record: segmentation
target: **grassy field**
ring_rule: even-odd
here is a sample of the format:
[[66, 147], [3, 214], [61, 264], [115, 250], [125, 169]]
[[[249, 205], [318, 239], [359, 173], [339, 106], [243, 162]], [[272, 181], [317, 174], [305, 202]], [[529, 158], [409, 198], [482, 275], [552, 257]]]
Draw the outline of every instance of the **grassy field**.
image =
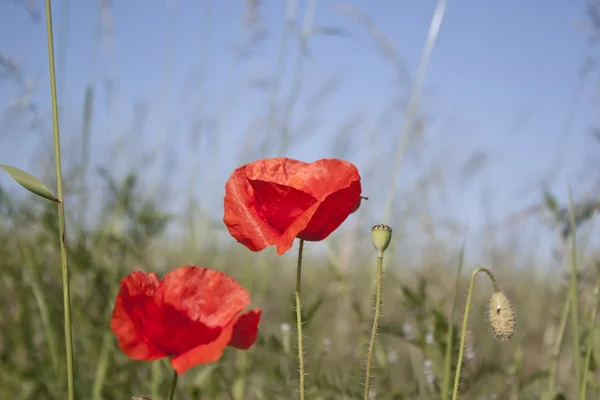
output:
[[[393, 241], [384, 258], [382, 314], [374, 347], [370, 399], [450, 399], [463, 337], [464, 343], [458, 398], [468, 399], [600, 399], [600, 326], [597, 322], [600, 299], [600, 264], [596, 247], [589, 240], [597, 204], [558, 204], [549, 193], [542, 208], [555, 219], [559, 248], [557, 265], [545, 266], [519, 244], [490, 241], [486, 248], [478, 248], [483, 265], [464, 261], [463, 254], [471, 251], [469, 243], [460, 245], [465, 231], [460, 229], [453, 240], [445, 241], [429, 231], [428, 246], [412, 246], [414, 224], [429, 225], [427, 209], [413, 219], [409, 212], [397, 212], [399, 193], [392, 184], [378, 196], [385, 198], [382, 221], [375, 220], [368, 201], [323, 243], [305, 243], [302, 285], [306, 399], [364, 399], [365, 367], [373, 318], [377, 257], [371, 241], [371, 226], [383, 221], [394, 229]], [[299, 391], [297, 353], [295, 292], [297, 240], [290, 252], [280, 258], [272, 249], [253, 253], [229, 236], [219, 216], [207, 215], [196, 199], [175, 215], [167, 202], [168, 183], [148, 184], [157, 180], [143, 169], [128, 165], [129, 173], [118, 175], [109, 168], [99, 169], [99, 178], [90, 185], [90, 128], [95, 123], [88, 106], [95, 98], [92, 84], [85, 91], [79, 151], [62, 151], [64, 172], [53, 168], [57, 136], [44, 149], [42, 180], [61, 201], [60, 205], [24, 191], [2, 172], [0, 186], [0, 399], [68, 399], [63, 298], [64, 264], [68, 259], [73, 336], [74, 394], [78, 400], [128, 399], [135, 395], [166, 400], [173, 370], [167, 360], [143, 362], [129, 360], [119, 349], [109, 323], [121, 279], [137, 269], [162, 275], [182, 265], [198, 265], [226, 272], [250, 292], [253, 307], [263, 308], [258, 340], [249, 351], [227, 350], [219, 362], [196, 367], [179, 378], [175, 399], [233, 400], [296, 399]], [[482, 273], [476, 277], [466, 332], [462, 333], [471, 275], [479, 266], [492, 270], [500, 290], [510, 301], [516, 313], [516, 330], [509, 341], [495, 339], [488, 308], [495, 288]], [[417, 109], [420, 89], [437, 33], [433, 24], [406, 112], [406, 120], [389, 179], [394, 183], [401, 170], [406, 147], [401, 144], [421, 126]], [[291, 139], [283, 133], [275, 140], [268, 134], [258, 139], [257, 159], [263, 156], [265, 143], [285, 153]], [[428, 202], [424, 181], [433, 185], [437, 178], [429, 170], [410, 193], [415, 204]], [[385, 38], [356, 10], [344, 9], [369, 31], [374, 41], [384, 50]], [[362, 178], [370, 179], [380, 165], [374, 156]], [[85, 218], [91, 198], [98, 206], [98, 218]], [[60, 248], [61, 222], [65, 222], [67, 247]], [[292, 100], [281, 106], [270, 104], [289, 117]], [[121, 162], [128, 160], [126, 148], [114, 156]], [[396, 55], [382, 51], [393, 65]], [[47, 137], [60, 128], [57, 120]]]
[[[181, 241], [165, 241], [161, 233], [165, 223], [158, 209], [144, 208], [135, 196], [122, 193], [108, 209], [122, 216], [120, 229], [107, 224], [89, 229], [73, 228], [69, 246], [75, 350], [75, 386], [78, 399], [120, 399], [142, 394], [163, 399], [170, 381], [169, 364], [163, 361], [148, 363], [130, 361], [119, 351], [108, 323], [120, 279], [137, 268], [162, 274], [178, 265], [201, 265], [227, 272], [251, 292], [252, 304], [263, 308], [259, 340], [248, 352], [227, 350], [221, 362], [195, 368], [180, 378], [178, 399], [257, 399], [296, 398], [297, 388], [294, 300], [294, 257], [277, 257], [273, 252], [251, 253], [236, 243], [220, 246], [206, 237], [194, 246]], [[0, 243], [2, 256], [1, 385], [3, 398], [26, 399], [65, 399], [65, 368], [62, 295], [56, 207], [31, 200], [16, 204], [1, 196], [2, 226]], [[568, 398], [574, 398], [572, 325], [561, 326], [561, 313], [569, 298], [567, 290], [554, 279], [500, 264], [491, 266], [500, 287], [516, 308], [518, 324], [514, 338], [502, 344], [493, 339], [486, 312], [493, 286], [481, 276], [477, 279], [468, 326], [460, 388], [463, 398], [539, 398], [549, 386], [549, 373], [556, 367], [556, 389]], [[374, 361], [374, 399], [439, 398], [443, 379], [448, 323], [455, 289], [458, 288], [458, 303], [453, 325], [453, 372], [455, 368], [460, 330], [470, 273], [475, 266], [464, 265], [461, 280], [455, 284], [460, 250], [417, 265], [404, 265], [399, 257], [387, 262], [384, 278], [383, 316], [380, 325]], [[364, 366], [372, 315], [372, 297], [375, 257], [369, 243], [347, 247], [350, 238], [330, 238], [346, 256], [346, 262], [306, 249], [303, 283], [305, 322], [304, 331], [307, 368], [307, 398], [332, 399], [361, 398]], [[581, 359], [585, 359], [590, 338], [599, 334], [597, 327], [591, 335], [592, 312], [599, 298], [592, 285], [599, 273], [588, 263], [578, 288]], [[598, 346], [594, 347], [590, 360], [587, 399], [598, 396]], [[564, 333], [558, 357], [553, 356], [557, 339]]]

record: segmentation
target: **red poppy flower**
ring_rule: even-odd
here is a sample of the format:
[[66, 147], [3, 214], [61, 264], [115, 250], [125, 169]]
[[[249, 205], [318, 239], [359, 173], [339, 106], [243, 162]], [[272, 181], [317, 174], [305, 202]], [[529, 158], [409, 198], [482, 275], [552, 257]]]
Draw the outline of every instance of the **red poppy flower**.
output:
[[290, 249], [296, 237], [309, 241], [319, 241], [324, 239], [340, 226], [346, 218], [360, 206], [361, 196], [361, 187], [359, 171], [353, 164], [339, 159], [321, 159], [310, 164], [287, 158], [261, 159], [245, 165], [234, 171], [225, 186], [226, 192], [224, 200], [224, 222], [230, 234], [238, 241], [254, 252], [275, 244], [279, 255]]
[[121, 288], [116, 300], [111, 320], [111, 327], [123, 352], [132, 359], [148, 361], [170, 356], [172, 365], [179, 375], [196, 365], [214, 362], [220, 359], [226, 346], [231, 346], [243, 350], [250, 348], [256, 340], [261, 309], [257, 309], [238, 315], [250, 302], [250, 297], [247, 291], [234, 280], [222, 272], [195, 266], [186, 266], [171, 271], [160, 282], [155, 274], [137, 271], [124, 278], [121, 283]]

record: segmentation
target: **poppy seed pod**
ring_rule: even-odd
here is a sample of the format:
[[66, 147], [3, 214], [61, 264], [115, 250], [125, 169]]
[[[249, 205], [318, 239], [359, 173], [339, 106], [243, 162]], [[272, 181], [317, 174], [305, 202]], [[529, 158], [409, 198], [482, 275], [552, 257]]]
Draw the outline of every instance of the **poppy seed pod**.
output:
[[384, 224], [375, 225], [371, 228], [373, 245], [377, 251], [378, 257], [383, 257], [383, 252], [386, 250], [390, 243], [392, 234], [392, 228]]
[[497, 291], [490, 297], [488, 312], [489, 322], [491, 326], [495, 339], [500, 342], [504, 342], [510, 339], [516, 331], [516, 320], [513, 308], [510, 302], [504, 293]]

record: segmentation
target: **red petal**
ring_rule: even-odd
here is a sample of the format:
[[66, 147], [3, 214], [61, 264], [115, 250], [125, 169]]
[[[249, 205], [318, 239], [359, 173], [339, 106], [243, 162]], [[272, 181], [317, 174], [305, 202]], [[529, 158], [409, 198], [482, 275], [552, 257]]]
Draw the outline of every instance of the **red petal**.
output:
[[284, 233], [277, 244], [277, 254], [282, 255], [293, 246], [293, 240], [297, 237], [310, 241], [318, 241], [326, 238], [343, 223], [348, 216], [354, 211], [357, 203], [360, 199], [361, 188], [359, 180], [351, 183], [349, 187], [339, 190], [328, 196], [321, 202], [317, 203], [311, 207], [296, 220]]
[[248, 180], [253, 177], [251, 167], [245, 166], [235, 170], [225, 185], [224, 210], [224, 214], [223, 221], [229, 232], [237, 241], [253, 251], [259, 251], [275, 243], [279, 238], [281, 233], [274, 228], [260, 215], [259, 211], [256, 207], [256, 201], [253, 190]]
[[253, 189], [257, 204], [257, 208], [262, 216], [269, 222], [269, 224], [281, 232], [285, 232], [293, 222], [311, 206], [317, 202], [315, 198], [309, 194], [296, 189], [292, 187], [270, 182], [255, 180], [250, 180], [249, 182]]
[[231, 339], [233, 331], [234, 322], [236, 319], [224, 329], [218, 337], [212, 342], [198, 346], [190, 350], [171, 359], [171, 364], [176, 371], [180, 375], [189, 369], [197, 365], [215, 362], [220, 359], [227, 344]]
[[153, 314], [153, 310], [157, 310], [154, 298], [159, 282], [155, 274], [147, 274], [138, 270], [124, 278], [121, 282], [121, 288], [116, 300], [111, 319], [111, 328], [117, 339], [120, 349], [129, 357], [136, 360], [152, 360], [168, 356], [149, 341], [144, 327], [149, 323]]
[[310, 194], [319, 200], [323, 200], [329, 195], [336, 191], [347, 187], [354, 182], [360, 181], [360, 176], [357, 168], [353, 163], [338, 159], [322, 159], [314, 162], [301, 169], [285, 183], [299, 190]]
[[200, 321], [196, 321], [189, 318], [186, 310], [180, 310], [169, 304], [163, 304], [157, 311], [151, 322], [146, 325], [145, 329], [147, 337], [154, 345], [170, 355], [174, 355], [181, 354], [197, 346], [214, 341], [222, 333], [222, 326], [211, 327]]
[[255, 343], [258, 332], [258, 326], [261, 316], [261, 309], [257, 309], [255, 310], [251, 310], [239, 316], [239, 317], [233, 328], [233, 334], [231, 339], [228, 344], [228, 345], [239, 349], [246, 350], [250, 348]]
[[189, 369], [197, 365], [205, 364], [215, 362], [221, 358], [225, 348], [228, 345], [242, 349], [246, 349], [250, 347], [256, 339], [257, 331], [257, 326], [260, 318], [261, 310], [252, 310], [237, 317], [231, 321], [223, 330], [221, 334], [217, 339], [210, 343], [198, 346], [185, 353], [173, 358], [170, 363], [180, 376]]
[[339, 227], [355, 209], [356, 205], [360, 203], [361, 186], [359, 181], [354, 181], [346, 188], [335, 192], [329, 195], [319, 204], [318, 208], [311, 218], [309, 223], [297, 236], [305, 240], [312, 241], [318, 241], [323, 240]]
[[279, 240], [276, 245], [276, 250], [278, 255], [282, 255], [289, 250], [292, 246], [294, 240], [298, 235], [310, 222], [310, 220], [314, 214], [318, 209], [320, 202], [316, 203], [307, 210], [291, 224], [289, 228], [285, 231]]
[[156, 295], [159, 301], [185, 313], [190, 320], [201, 323], [209, 327], [224, 327], [250, 303], [250, 297], [247, 291], [233, 279], [220, 271], [193, 266], [184, 266], [176, 269], [168, 273], [161, 282]]
[[244, 170], [244, 174], [249, 179], [269, 181], [283, 184], [287, 184], [287, 181], [309, 165], [309, 164], [296, 160], [288, 158], [265, 158], [245, 165], [237, 170]]

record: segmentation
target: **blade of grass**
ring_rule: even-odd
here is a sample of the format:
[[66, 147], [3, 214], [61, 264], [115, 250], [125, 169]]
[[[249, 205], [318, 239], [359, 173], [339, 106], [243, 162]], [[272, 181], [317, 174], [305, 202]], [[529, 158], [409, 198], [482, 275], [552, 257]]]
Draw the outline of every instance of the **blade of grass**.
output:
[[444, 361], [444, 370], [442, 390], [442, 400], [448, 400], [450, 393], [450, 386], [452, 374], [452, 351], [454, 347], [453, 338], [453, 323], [455, 314], [456, 306], [458, 300], [459, 284], [464, 261], [464, 255], [466, 243], [466, 234], [459, 256], [459, 260], [456, 277], [454, 294], [450, 314], [448, 318], [448, 331], [446, 337], [446, 345]]
[[56, 169], [57, 193], [58, 202], [59, 234], [62, 274], [64, 313], [65, 345], [66, 349], [67, 375], [68, 399], [75, 400], [74, 377], [73, 342], [72, 333], [70, 291], [69, 282], [69, 270], [67, 252], [67, 246], [65, 216], [63, 197], [63, 190], [59, 125], [58, 106], [56, 84], [52, 22], [51, 1], [46, 0], [46, 17], [50, 82], [51, 90], [52, 112], [54, 139], [54, 146]]
[[568, 295], [563, 305], [563, 308], [559, 325], [558, 334], [555, 342], [551, 351], [551, 363], [547, 391], [545, 399], [550, 399], [554, 392], [555, 385], [558, 366], [558, 360], [562, 343], [571, 305], [569, 296]]
[[[549, 370], [548, 382], [548, 386], [544, 395], [543, 399], [549, 400], [554, 393], [558, 366], [558, 361], [569, 314], [571, 304], [570, 297], [567, 296], [564, 303], [559, 324], [558, 334], [550, 353], [551, 363]], [[582, 241], [582, 245], [578, 247], [582, 258], [588, 246], [594, 224], [591, 222], [589, 230]], [[596, 215], [593, 215], [590, 221], [594, 221]]]
[[384, 209], [383, 221], [387, 221], [391, 216], [396, 189], [396, 179], [402, 164], [406, 148], [412, 129], [413, 120], [416, 113], [419, 101], [421, 89], [427, 69], [444, 16], [447, 4], [447, 0], [439, 0], [431, 20], [428, 34], [422, 55], [415, 83], [410, 99], [403, 125], [395, 159], [391, 174], [389, 189]]
[[29, 253], [24, 247], [23, 241], [19, 240], [18, 243], [19, 250], [25, 262], [24, 274], [24, 280], [31, 287], [37, 307], [38, 307], [43, 328], [47, 343], [51, 361], [57, 379], [61, 380], [61, 373], [59, 363], [59, 357], [57, 341], [52, 328], [52, 322], [48, 308], [48, 303], [40, 284], [39, 279], [33, 271], [36, 269], [36, 262], [32, 258], [33, 252]]
[[[278, 135], [278, 130], [276, 125], [277, 119], [277, 114], [276, 110], [277, 106], [277, 98], [279, 93], [279, 89], [285, 70], [285, 57], [289, 40], [289, 36], [294, 28], [294, 21], [296, 16], [298, 4], [298, 0], [288, 0], [287, 4], [286, 13], [282, 36], [278, 53], [274, 81], [270, 88], [269, 101], [269, 140], [265, 141], [264, 145], [266, 146], [270, 141]], [[266, 148], [262, 148], [261, 153], [264, 154]]]
[[576, 244], [577, 238], [576, 231], [575, 216], [571, 189], [569, 187], [569, 214], [571, 229], [571, 233], [570, 240], [571, 244], [570, 248], [571, 262], [571, 271], [569, 295], [571, 302], [571, 315], [573, 350], [573, 359], [575, 374], [575, 387], [578, 392], [581, 381], [581, 371], [580, 358], [579, 337], [578, 300], [578, 257]]
[[290, 129], [292, 124], [291, 119], [291, 115], [297, 102], [301, 90], [303, 75], [303, 70], [305, 58], [305, 49], [310, 38], [315, 14], [318, 2], [317, 0], [310, 0], [307, 5], [302, 26], [299, 37], [299, 47], [293, 74], [292, 83], [283, 113], [283, 118], [282, 122], [284, 123], [283, 136], [279, 131], [278, 134], [281, 138], [279, 145], [278, 154], [283, 154], [289, 150]]
[[587, 389], [587, 383], [589, 372], [589, 368], [591, 359], [591, 355], [594, 347], [596, 334], [597, 316], [598, 308], [600, 301], [600, 278], [596, 284], [594, 291], [595, 296], [595, 300], [590, 319], [589, 326], [589, 332], [588, 343], [584, 362], [583, 367], [583, 373], [580, 392], [580, 400], [585, 400]]

